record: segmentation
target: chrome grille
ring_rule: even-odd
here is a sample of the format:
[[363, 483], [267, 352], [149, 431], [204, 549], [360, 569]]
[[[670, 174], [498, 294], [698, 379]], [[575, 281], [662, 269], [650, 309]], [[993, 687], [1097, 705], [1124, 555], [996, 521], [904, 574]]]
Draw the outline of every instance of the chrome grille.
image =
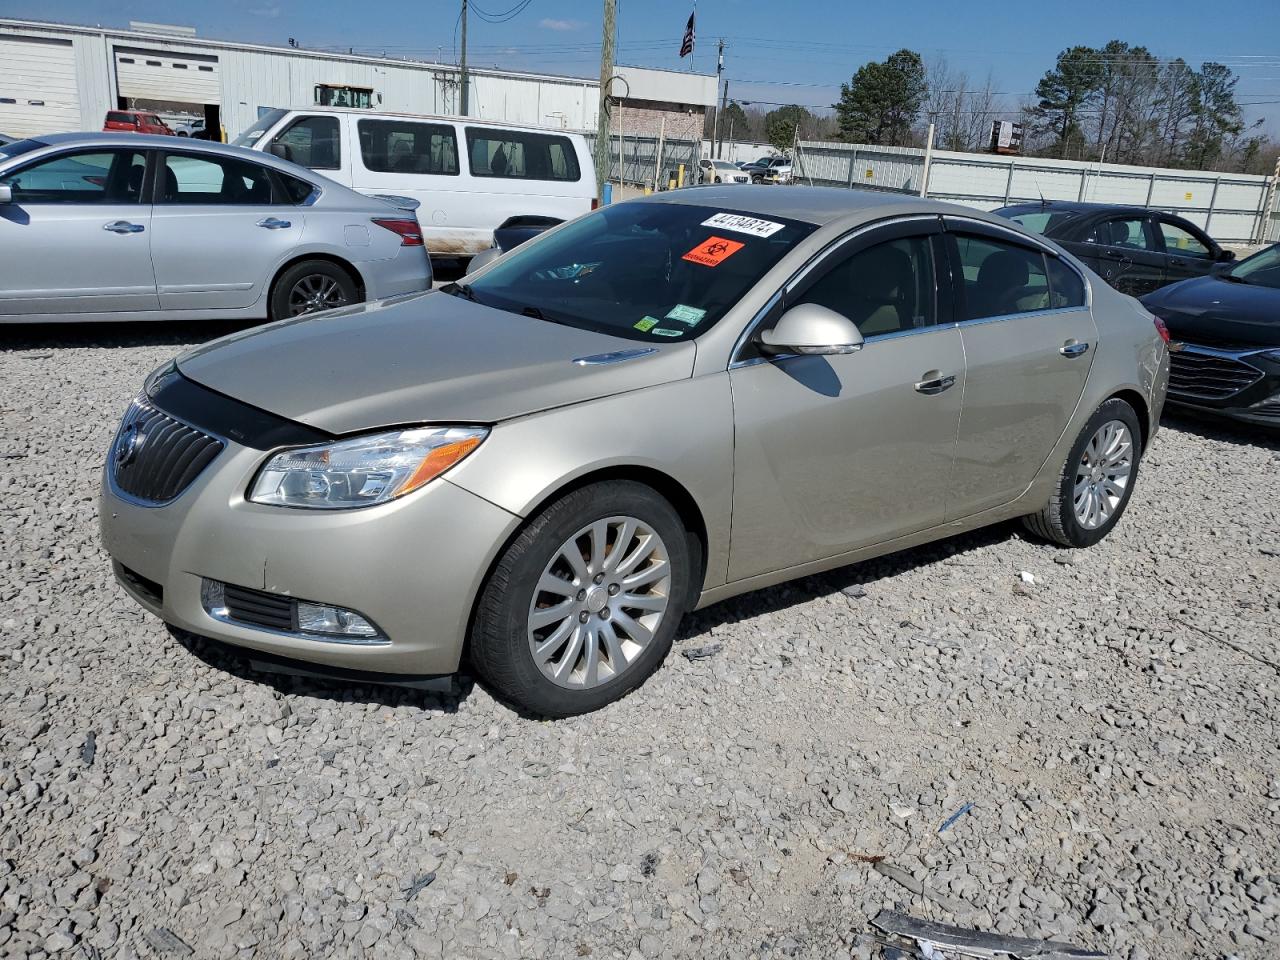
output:
[[1170, 375], [1169, 390], [1171, 394], [1202, 399], [1226, 399], [1250, 386], [1263, 376], [1262, 371], [1240, 360], [1185, 349], [1170, 353]]
[[169, 502], [182, 493], [223, 449], [223, 442], [160, 411], [144, 398], [140, 397], [132, 403], [123, 420], [109, 454], [108, 469], [117, 488], [124, 493], [145, 503], [160, 504]]

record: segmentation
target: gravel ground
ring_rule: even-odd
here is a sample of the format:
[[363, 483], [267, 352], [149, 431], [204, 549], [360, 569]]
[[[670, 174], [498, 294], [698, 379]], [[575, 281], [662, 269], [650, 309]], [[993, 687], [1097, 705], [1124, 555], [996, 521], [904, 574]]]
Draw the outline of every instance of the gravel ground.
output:
[[[232, 657], [174, 637], [115, 587], [96, 535], [95, 500], [100, 463], [119, 414], [146, 372], [210, 329], [131, 327], [0, 333], [0, 956], [139, 957], [866, 957], [875, 955], [868, 920], [884, 907], [1022, 936], [1056, 936], [1124, 958], [1275, 957], [1280, 951], [1280, 495], [1280, 442], [1192, 420], [1167, 423], [1145, 463], [1131, 511], [1108, 541], [1085, 553], [1050, 549], [1007, 525], [721, 604], [690, 618], [669, 661], [639, 693], [596, 715], [554, 723], [526, 721], [469, 682], [455, 698], [254, 675]], [[701, 660], [680, 655], [711, 644], [720, 650]]]

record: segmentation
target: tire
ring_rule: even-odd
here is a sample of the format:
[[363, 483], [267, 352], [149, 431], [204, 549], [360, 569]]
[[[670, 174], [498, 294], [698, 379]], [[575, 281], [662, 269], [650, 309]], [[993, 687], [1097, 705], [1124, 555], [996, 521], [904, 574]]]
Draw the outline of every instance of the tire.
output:
[[[269, 314], [272, 321], [286, 319], [323, 309], [332, 309], [360, 301], [359, 290], [351, 274], [341, 267], [329, 261], [311, 260], [297, 263], [285, 270], [276, 280], [270, 297]], [[299, 299], [309, 290], [316, 292], [317, 297], [311, 299], [300, 309]]]
[[[1043, 539], [1068, 547], [1089, 547], [1102, 540], [1118, 522], [1126, 509], [1139, 473], [1142, 433], [1136, 411], [1123, 400], [1113, 398], [1103, 403], [1082, 428], [1063, 465], [1049, 503], [1039, 512], [1022, 518], [1027, 529]], [[1126, 467], [1121, 488], [1118, 473]], [[1084, 493], [1077, 498], [1077, 484]]]
[[[590, 712], [622, 698], [639, 687], [665, 660], [680, 620], [696, 596], [694, 572], [701, 569], [700, 547], [670, 503], [650, 487], [633, 481], [599, 482], [568, 493], [530, 520], [499, 558], [479, 596], [469, 637], [469, 658], [477, 674], [500, 696], [529, 714], [555, 719]], [[656, 534], [656, 546], [633, 564], [627, 563], [643, 551], [641, 536]], [[599, 564], [593, 556], [592, 530], [604, 529]], [[613, 552], [625, 534], [627, 520], [637, 525], [618, 555]], [[651, 607], [665, 604], [660, 612], [630, 605], [623, 597]], [[577, 574], [568, 561], [569, 549], [577, 552]], [[566, 586], [544, 591], [550, 577]], [[624, 564], [622, 570], [610, 570], [609, 562]], [[540, 667], [534, 645], [544, 650]], [[626, 579], [638, 582], [624, 590]]]

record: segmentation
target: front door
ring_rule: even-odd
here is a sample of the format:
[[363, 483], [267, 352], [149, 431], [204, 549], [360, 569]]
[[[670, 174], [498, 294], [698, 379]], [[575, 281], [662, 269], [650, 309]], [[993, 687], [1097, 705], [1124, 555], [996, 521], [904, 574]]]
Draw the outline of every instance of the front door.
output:
[[1165, 283], [1173, 283], [1185, 279], [1207, 275], [1217, 259], [1217, 253], [1208, 237], [1202, 234], [1195, 233], [1168, 217], [1158, 216], [1156, 225], [1162, 241], [1166, 258], [1166, 274]]
[[0, 178], [12, 191], [12, 203], [0, 205], [0, 252], [5, 280], [0, 286], [0, 317], [152, 311], [158, 306], [150, 249], [152, 216], [150, 203], [143, 203], [146, 153], [138, 149], [73, 150], [35, 161]]
[[250, 307], [261, 299], [274, 269], [301, 241], [304, 224], [302, 209], [288, 202], [265, 167], [242, 159], [214, 154], [169, 152], [164, 155], [158, 171], [157, 195], [153, 219], [153, 259], [161, 308], [176, 310], [229, 310]]
[[1123, 293], [1139, 298], [1165, 284], [1165, 258], [1149, 217], [1142, 215], [1132, 215], [1111, 218], [1094, 225], [1089, 254], [1093, 261], [1089, 265], [1113, 287]]
[[1083, 391], [1098, 340], [1081, 275], [1061, 258], [1019, 241], [1017, 235], [969, 221], [947, 219], [954, 274], [961, 277], [955, 308], [966, 361], [964, 407], [959, 428], [955, 467], [949, 491], [948, 521], [1011, 502], [1027, 488], [1068, 424]]
[[937, 220], [917, 220], [875, 229], [848, 242], [785, 296], [764, 324], [769, 327], [789, 307], [814, 301], [855, 321], [866, 340], [861, 351], [846, 355], [769, 358], [750, 351], [730, 369], [735, 421], [735, 464], [730, 579], [736, 580], [834, 556], [936, 525], [943, 521], [965, 379], [963, 348], [957, 328], [939, 325]]

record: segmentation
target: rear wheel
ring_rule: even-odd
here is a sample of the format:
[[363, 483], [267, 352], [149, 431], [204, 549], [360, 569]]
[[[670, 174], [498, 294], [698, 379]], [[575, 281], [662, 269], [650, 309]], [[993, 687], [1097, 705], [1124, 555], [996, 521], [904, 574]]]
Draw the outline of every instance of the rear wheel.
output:
[[349, 273], [341, 267], [328, 261], [313, 260], [301, 262], [289, 268], [277, 279], [270, 299], [270, 319], [276, 321], [322, 310], [332, 309], [360, 301], [358, 287]]
[[1100, 406], [1081, 431], [1062, 468], [1055, 491], [1048, 505], [1038, 513], [1022, 518], [1029, 530], [1047, 540], [1071, 547], [1091, 546], [1105, 537], [1119, 520], [1127, 506], [1138, 474], [1141, 431], [1137, 415], [1131, 406], [1122, 400], [1112, 398]]
[[700, 565], [696, 547], [671, 504], [649, 487], [630, 481], [608, 481], [574, 491], [545, 509], [518, 535], [500, 559], [480, 595], [470, 637], [471, 664], [496, 692], [526, 711], [545, 717], [562, 717], [593, 711], [634, 691], [657, 669], [670, 649], [677, 626], [692, 598], [693, 572]]

